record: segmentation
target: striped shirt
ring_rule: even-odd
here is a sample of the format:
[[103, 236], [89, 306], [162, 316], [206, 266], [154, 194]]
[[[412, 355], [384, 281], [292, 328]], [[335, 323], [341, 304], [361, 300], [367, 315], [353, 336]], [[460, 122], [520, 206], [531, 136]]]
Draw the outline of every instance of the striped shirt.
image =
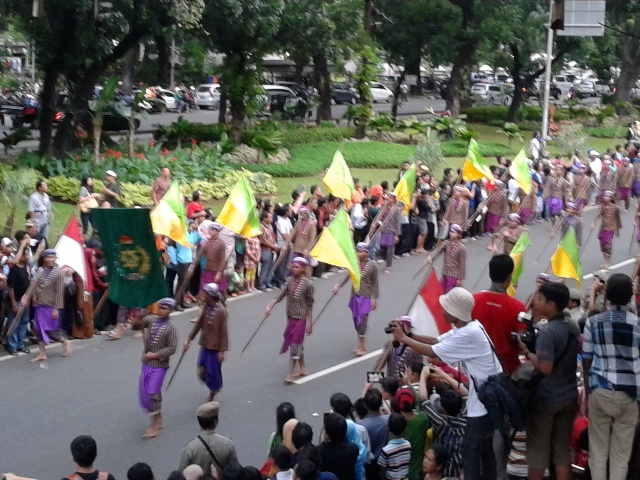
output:
[[298, 279], [290, 277], [284, 287], [275, 298], [276, 303], [287, 297], [287, 317], [302, 320], [306, 320], [312, 308], [314, 301], [314, 287], [313, 282], [308, 278], [304, 276]]
[[467, 426], [467, 420], [465, 416], [452, 417], [440, 412], [430, 400], [426, 400], [421, 405], [422, 410], [426, 413], [431, 423], [433, 430], [433, 437], [434, 443], [438, 443], [446, 447], [451, 455], [451, 459], [444, 471], [445, 476], [458, 477], [462, 471], [462, 454], [461, 449]]
[[384, 480], [403, 480], [408, 477], [411, 454], [411, 443], [402, 438], [395, 438], [390, 440], [382, 450], [378, 458], [378, 465], [385, 470]]
[[585, 324], [583, 346], [583, 358], [593, 360], [589, 373], [589, 385], [592, 390], [600, 388], [624, 392], [640, 402], [640, 319], [624, 307], [617, 307], [597, 314], [588, 318]]
[[226, 266], [225, 245], [223, 241], [220, 238], [216, 237], [207, 241], [202, 248], [202, 254], [205, 259], [205, 263], [204, 270], [220, 272], [224, 271]]
[[[360, 285], [358, 291], [355, 291], [352, 286], [351, 296], [358, 296], [375, 299], [379, 298], [379, 290], [378, 273], [376, 263], [370, 260], [366, 260], [365, 262], [359, 264], [361, 276]], [[349, 277], [347, 275], [340, 284], [342, 287], [348, 281]]]
[[444, 260], [442, 272], [443, 275], [459, 279], [464, 279], [466, 270], [466, 249], [464, 245], [461, 241], [452, 241], [447, 244], [444, 253]]
[[144, 363], [152, 367], [169, 369], [169, 357], [175, 353], [177, 346], [177, 332], [170, 320], [160, 320], [157, 315], [149, 315], [142, 320], [145, 328], [143, 340], [144, 348], [144, 353], [150, 352], [158, 354], [159, 358]]
[[34, 304], [50, 306], [56, 309], [62, 309], [64, 306], [64, 277], [61, 270], [57, 265], [51, 269], [43, 268], [41, 274], [37, 280], [33, 300]]

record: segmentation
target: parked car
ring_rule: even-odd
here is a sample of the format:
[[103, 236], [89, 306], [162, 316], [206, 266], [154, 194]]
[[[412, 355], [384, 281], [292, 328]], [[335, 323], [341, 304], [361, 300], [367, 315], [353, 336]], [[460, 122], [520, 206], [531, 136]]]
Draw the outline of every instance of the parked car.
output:
[[384, 102], [391, 103], [393, 100], [393, 92], [386, 86], [379, 82], [372, 82], [370, 85], [370, 89], [372, 94], [374, 103], [377, 102]]
[[484, 83], [475, 83], [471, 89], [471, 96], [477, 101], [491, 105], [509, 105], [509, 95], [507, 90], [497, 83], [490, 84]]
[[279, 112], [283, 118], [293, 118], [297, 117], [304, 118], [308, 113], [308, 101], [305, 99], [295, 94], [293, 90], [287, 87], [279, 85], [262, 85], [266, 102], [265, 109], [272, 114]]
[[332, 86], [331, 93], [332, 103], [337, 104], [341, 104], [345, 103], [356, 104], [358, 100], [358, 96], [353, 89], [346, 84], [334, 83]]
[[479, 83], [493, 83], [493, 79], [488, 76], [484, 73], [480, 72], [475, 72], [477, 73], [472, 73], [470, 79], [472, 84]]
[[595, 97], [597, 96], [596, 83], [595, 81], [587, 80], [583, 80], [573, 88], [579, 94], [577, 95]]
[[177, 110], [177, 105], [174, 94], [171, 90], [160, 88], [162, 87], [154, 87], [154, 93], [155, 97], [150, 97], [155, 98], [164, 104], [166, 110]]
[[198, 107], [204, 109], [212, 109], [217, 110], [220, 105], [220, 101], [221, 93], [219, 84], [202, 84], [197, 87], [195, 102]]
[[568, 76], [562, 75], [558, 75], [553, 78], [553, 83], [560, 91], [562, 95], [569, 93], [569, 90], [575, 86]]
[[511, 86], [513, 85], [513, 78], [509, 77], [508, 74], [504, 73], [500, 73], [495, 76], [496, 83], [501, 84], [505, 84]]
[[290, 89], [298, 96], [305, 99], [308, 99], [309, 93], [305, 87], [299, 83], [287, 81], [277, 81], [273, 84], [286, 87]]

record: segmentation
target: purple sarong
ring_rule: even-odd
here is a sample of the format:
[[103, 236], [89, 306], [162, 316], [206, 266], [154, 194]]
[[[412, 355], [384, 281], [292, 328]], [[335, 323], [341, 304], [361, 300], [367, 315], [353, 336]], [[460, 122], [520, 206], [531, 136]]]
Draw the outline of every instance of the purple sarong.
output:
[[523, 208], [520, 213], [522, 222], [522, 225], [528, 225], [530, 221], [533, 212], [531, 208]]
[[605, 253], [610, 253], [612, 243], [614, 236], [615, 231], [604, 230], [600, 230], [598, 234], [598, 239], [600, 243], [600, 247], [602, 251], [605, 251]]
[[45, 305], [36, 304], [34, 308], [34, 320], [38, 339], [47, 344], [51, 343], [52, 340], [48, 333], [60, 330], [60, 314], [57, 319], [53, 319], [53, 307]]
[[583, 198], [579, 198], [574, 201], [577, 210], [582, 210], [587, 204], [587, 199]]
[[629, 187], [619, 187], [618, 190], [619, 199], [622, 201], [625, 201], [629, 199], [631, 195], [631, 188]]
[[219, 271], [202, 270], [200, 278], [200, 292], [206, 284], [211, 283], [217, 283], [220, 289], [220, 292], [225, 295], [227, 294], [228, 282], [226, 276], [222, 272], [219, 282], [215, 282], [215, 278], [218, 272]]
[[485, 228], [486, 232], [491, 233], [495, 233], [496, 229], [498, 226], [501, 219], [501, 216], [488, 212], [486, 216], [485, 224]]
[[[139, 398], [141, 407], [148, 412], [153, 413], [151, 412], [159, 411], [159, 403], [161, 400], [161, 394], [163, 382], [167, 371], [165, 368], [154, 367], [144, 364], [142, 367], [142, 371], [139, 383]], [[153, 400], [152, 396], [158, 396]]]
[[282, 346], [279, 353], [281, 354], [286, 352], [291, 345], [302, 345], [304, 340], [306, 325], [306, 321], [293, 318], [288, 318], [287, 322], [287, 326], [283, 335], [284, 339]]
[[562, 199], [554, 197], [551, 197], [546, 199], [546, 204], [549, 209], [549, 211], [550, 215], [555, 216], [559, 215], [563, 207], [563, 203]]
[[387, 233], [382, 233], [380, 237], [380, 246], [383, 247], [390, 247], [395, 245], [395, 235], [394, 233], [386, 232]]
[[197, 362], [197, 367], [204, 367], [205, 371], [205, 382], [210, 392], [217, 392], [222, 388], [223, 384], [221, 366], [220, 362], [218, 360], [218, 351], [207, 349], [201, 346]]
[[367, 315], [371, 312], [371, 299], [367, 297], [357, 296], [359, 295], [353, 295], [350, 300], [348, 306], [351, 309], [355, 327], [357, 328], [361, 325], [363, 321], [363, 317]]
[[450, 277], [445, 275], [442, 275], [440, 282], [441, 286], [443, 290], [443, 294], [447, 293], [451, 290], [457, 285], [458, 279], [454, 277]]
[[632, 187], [633, 195], [636, 196], [640, 196], [640, 180], [635, 180], [633, 183]]

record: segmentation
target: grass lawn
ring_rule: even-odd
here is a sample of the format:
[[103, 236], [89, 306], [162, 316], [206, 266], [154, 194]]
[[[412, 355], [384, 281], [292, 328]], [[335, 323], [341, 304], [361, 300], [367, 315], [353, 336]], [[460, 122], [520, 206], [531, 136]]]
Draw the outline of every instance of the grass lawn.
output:
[[[54, 244], [58, 237], [63, 231], [69, 219], [77, 210], [76, 205], [58, 202], [52, 202], [54, 215], [53, 218], [53, 223], [50, 229], [49, 238], [50, 244]], [[24, 229], [24, 221], [27, 211], [25, 199], [24, 205], [19, 207], [14, 218], [13, 228], [13, 232]], [[0, 224], [4, 228], [8, 212], [8, 208], [0, 208]]]

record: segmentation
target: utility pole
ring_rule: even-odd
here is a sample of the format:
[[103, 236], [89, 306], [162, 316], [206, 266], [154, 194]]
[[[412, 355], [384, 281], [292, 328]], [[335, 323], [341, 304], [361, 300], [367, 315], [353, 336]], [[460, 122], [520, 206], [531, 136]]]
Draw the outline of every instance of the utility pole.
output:
[[549, 119], [549, 110], [550, 94], [551, 74], [553, 51], [554, 31], [552, 28], [552, 15], [554, 4], [554, 0], [550, 0], [550, 22], [548, 26], [547, 38], [546, 61], [544, 91], [543, 102], [542, 123], [541, 134], [545, 139], [548, 135]]
[[173, 89], [175, 85], [175, 69], [176, 57], [175, 52], [176, 54], [175, 36], [176, 28], [174, 24], [172, 27], [171, 54], [170, 57], [170, 88]]

